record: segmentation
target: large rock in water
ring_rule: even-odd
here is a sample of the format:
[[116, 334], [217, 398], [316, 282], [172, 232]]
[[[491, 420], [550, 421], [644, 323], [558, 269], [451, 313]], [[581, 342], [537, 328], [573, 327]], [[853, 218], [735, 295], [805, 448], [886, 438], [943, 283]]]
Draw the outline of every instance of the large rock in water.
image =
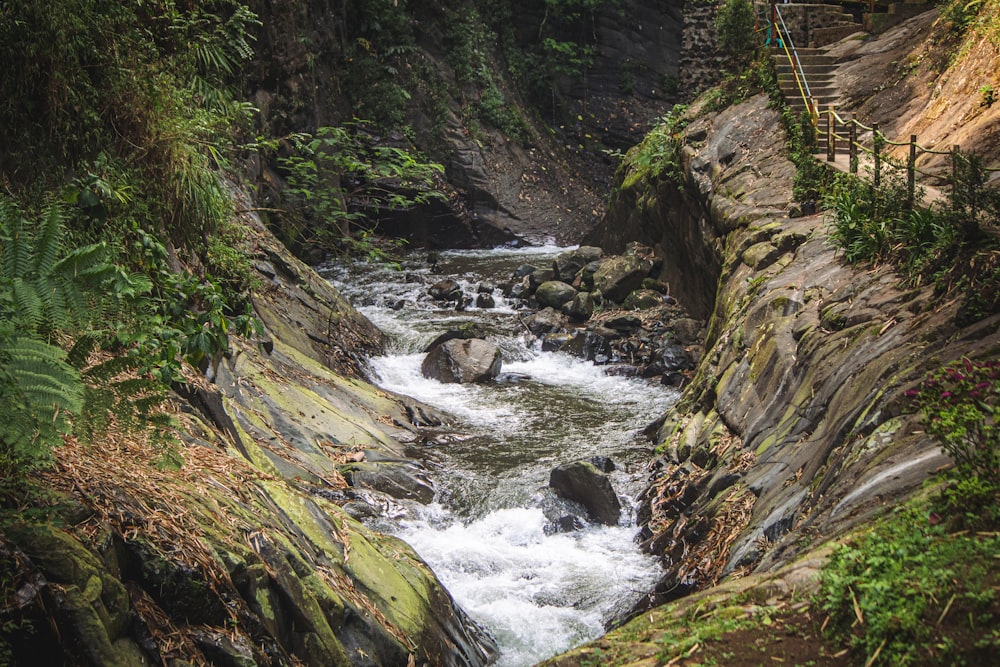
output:
[[560, 465], [551, 471], [549, 485], [559, 497], [579, 502], [586, 508], [591, 521], [607, 525], [618, 525], [621, 509], [620, 503], [608, 477], [590, 462], [584, 461], [576, 461], [571, 463]]
[[535, 298], [542, 307], [551, 307], [559, 310], [565, 304], [573, 300], [578, 291], [568, 284], [559, 280], [545, 281], [538, 287], [535, 293]]
[[594, 274], [593, 279], [594, 289], [600, 291], [605, 299], [619, 304], [633, 291], [641, 287], [643, 279], [647, 277], [652, 267], [652, 262], [647, 259], [629, 255], [612, 257], [604, 260]]
[[482, 382], [498, 377], [501, 367], [501, 353], [497, 346], [483, 339], [471, 339], [467, 340], [453, 339], [445, 342], [428, 353], [421, 366], [422, 374], [426, 377], [448, 383], [467, 383]]

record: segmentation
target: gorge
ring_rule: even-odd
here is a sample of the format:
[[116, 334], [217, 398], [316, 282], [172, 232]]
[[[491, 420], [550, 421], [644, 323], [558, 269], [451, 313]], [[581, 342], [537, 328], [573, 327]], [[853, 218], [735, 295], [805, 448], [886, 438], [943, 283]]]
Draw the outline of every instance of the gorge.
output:
[[[157, 243], [138, 225], [151, 208], [132, 182], [138, 164], [163, 157], [151, 147], [119, 159], [107, 154], [57, 171], [52, 183], [96, 183], [93, 207], [78, 190], [71, 207], [74, 234], [91, 240], [108, 229], [128, 240], [129, 271], [151, 270], [150, 300], [170, 301], [171, 274], [246, 283], [246, 311], [261, 325], [235, 336], [240, 308], [228, 308], [225, 346], [186, 359], [160, 402], [170, 423], [134, 431], [120, 404], [95, 438], [63, 431], [48, 463], [30, 467], [28, 487], [4, 481], [0, 522], [0, 661], [16, 665], [365, 665], [690, 664], [703, 641], [674, 650], [670, 632], [704, 618], [747, 620], [775, 659], [865, 662], [873, 652], [819, 640], [817, 602], [810, 602], [829, 554], [914, 497], [952, 463], [908, 397], [930, 373], [959, 360], [995, 360], [1000, 354], [999, 314], [986, 306], [971, 316], [967, 290], [904, 281], [890, 262], [850, 266], [829, 239], [829, 212], [800, 215], [788, 125], [768, 93], [738, 82], [695, 97], [720, 79], [724, 57], [714, 48], [713, 4], [675, 2], [300, 2], [151, 3], [135, 19], [152, 32], [195, 16], [231, 30], [242, 9], [253, 13], [256, 56], [240, 79], [240, 95], [255, 107], [254, 128], [273, 142], [232, 130], [250, 149], [219, 169], [230, 226], [200, 228], [183, 240], [181, 214], [168, 212]], [[935, 47], [951, 34], [933, 9], [883, 33], [839, 42], [843, 97], [901, 134], [919, 126], [938, 142], [977, 143], [995, 166], [999, 118], [981, 92], [999, 72], [995, 2], [982, 4], [982, 30], [948, 70]], [[328, 209], [359, 228], [353, 249], [376, 258], [330, 256], [319, 220], [293, 215], [289, 164], [299, 135], [361, 117], [373, 121], [360, 134], [379, 148], [415, 147], [442, 166], [437, 195], [404, 210], [343, 195]], [[549, 313], [530, 292], [557, 277], [559, 257], [579, 245], [642, 264], [640, 282], [582, 317]], [[504, 356], [499, 377], [484, 384], [445, 384], [419, 373], [425, 348], [439, 335], [491, 340]], [[624, 506], [618, 525], [604, 525], [548, 488], [557, 465], [598, 457]], [[21, 151], [3, 150], [0, 171], [6, 191], [29, 202], [34, 175], [28, 153], [40, 134], [30, 124]], [[778, 615], [824, 651], [789, 656], [767, 629]], [[175, 134], [114, 115], [113, 131], [160, 148]], [[116, 320], [118, 342], [95, 347], [89, 367], [142, 345]], [[967, 655], [971, 665], [996, 646], [996, 617], [986, 615]], [[4, 199], [3, 251], [17, 246], [12, 219], [36, 220], [32, 207], [15, 216]], [[212, 291], [195, 288], [174, 310], [211, 313]], [[462, 289], [457, 299], [434, 299], [428, 289], [448, 277]], [[405, 252], [370, 239], [373, 230], [408, 240]], [[0, 289], [0, 314], [13, 325], [15, 296]], [[27, 103], [3, 119], [19, 129], [36, 108]], [[26, 10], [16, 16], [22, 29], [49, 22]], [[710, 654], [723, 665], [739, 638]], [[13, 35], [13, 9], [4, 8], [2, 34]], [[75, 349], [69, 329], [48, 338]], [[547, 76], [526, 86], [525, 66]], [[942, 121], [940, 90], [953, 100]], [[875, 91], [865, 70], [884, 80]], [[119, 107], [101, 103], [96, 118]]]

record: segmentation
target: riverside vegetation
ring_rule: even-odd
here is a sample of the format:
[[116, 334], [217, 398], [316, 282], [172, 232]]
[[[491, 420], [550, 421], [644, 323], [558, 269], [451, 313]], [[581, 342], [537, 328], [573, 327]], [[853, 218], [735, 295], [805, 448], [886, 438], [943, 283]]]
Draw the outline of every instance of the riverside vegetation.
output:
[[[123, 3], [62, 0], [51, 3], [4, 3], [0, 12], [0, 54], [10, 74], [0, 82], [0, 116], [9, 138], [0, 155], [0, 439], [0, 660], [9, 660], [44, 620], [19, 614], [31, 570], [17, 546], [19, 539], [57, 546], [38, 537], [65, 521], [66, 490], [49, 489], [44, 473], [62, 445], [102, 447], [108, 432], [154, 443], [141, 451], [152, 477], [161, 480], [185, 460], [175, 394], [227, 355], [262, 341], [263, 328], [253, 300], [264, 286], [248, 252], [254, 233], [241, 224], [232, 193], [250, 162], [272, 160], [287, 183], [280, 208], [267, 201], [251, 208], [273, 208], [274, 225], [290, 245], [324, 242], [329, 250], [369, 251], [378, 214], [448, 198], [441, 166], [415, 150], [403, 118], [415, 90], [433, 111], [437, 137], [444, 133], [442, 101], [447, 84], [406, 59], [415, 42], [405, 3], [357, 3], [341, 33], [346, 104], [370, 119], [260, 134], [240, 84], [262, 26], [250, 3], [230, 1]], [[957, 463], [938, 486], [833, 550], [814, 600], [795, 600], [826, 618], [827, 658], [850, 646], [871, 663], [913, 664], [988, 656], [999, 648], [995, 570], [1000, 381], [993, 357], [942, 365], [913, 390], [909, 407]], [[785, 114], [790, 153], [802, 169], [798, 191], [827, 205], [834, 216], [829, 235], [848, 262], [895, 265], [911, 287], [933, 285], [938, 299], [962, 298], [957, 324], [973, 324], [996, 314], [1000, 263], [995, 242], [998, 206], [976, 156], [965, 156], [949, 201], [938, 208], [903, 210], [894, 180], [876, 188], [860, 180], [827, 178], [808, 161], [808, 127]], [[513, 3], [471, 3], [486, 19], [471, 25], [463, 3], [445, 3], [446, 47], [465, 68], [456, 70], [466, 117], [523, 140], [531, 127], [473, 36], [485, 25], [495, 31], [513, 77], [539, 109], [566, 111], [565, 80], [583, 76], [594, 56], [595, 13], [616, 3], [597, 0], [544, 2], [544, 21], [532, 48], [522, 49], [508, 31]], [[655, 612], [660, 663], [703, 651], [704, 664], [725, 663], [730, 644], [710, 643], [749, 626], [758, 631], [790, 618], [790, 607], [773, 608], [750, 591], [729, 600], [718, 614], [696, 609], [685, 618], [687, 638], [668, 633], [678, 620], [662, 609]], [[718, 27], [736, 70], [701, 108], [718, 111], [749, 97], [772, 80], [765, 61], [747, 57], [748, 45], [733, 37], [745, 33], [746, 3], [729, 0]], [[632, 182], [663, 177], [679, 190], [685, 184], [682, 130], [693, 120], [679, 106], [664, 125], [655, 129], [629, 163]], [[997, 3], [945, 3], [955, 31], [997, 30]], [[341, 599], [319, 596], [330, 618], [347, 615]], [[271, 493], [294, 507], [305, 501], [277, 483]], [[235, 522], [255, 523], [244, 507], [226, 505]], [[386, 558], [411, 562], [406, 549], [392, 545]], [[323, 650], [336, 662], [348, 662], [330, 639]], [[741, 604], [755, 607], [751, 615], [725, 620]], [[124, 595], [101, 574], [106, 598]], [[398, 130], [394, 145], [378, 144], [375, 136]], [[305, 59], [321, 58], [321, 50], [306, 44]], [[369, 549], [367, 538], [356, 537], [358, 552]], [[815, 628], [788, 623], [806, 635]], [[247, 581], [266, 580], [256, 569]]]

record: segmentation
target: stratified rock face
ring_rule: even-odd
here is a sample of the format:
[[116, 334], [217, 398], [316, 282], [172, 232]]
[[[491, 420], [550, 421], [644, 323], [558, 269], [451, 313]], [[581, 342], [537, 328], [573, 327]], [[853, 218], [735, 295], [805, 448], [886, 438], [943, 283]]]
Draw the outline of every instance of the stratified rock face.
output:
[[[612, 250], [634, 237], [655, 247], [665, 258], [660, 276], [680, 302], [700, 315], [710, 315], [703, 356], [681, 400], [656, 430], [655, 445], [664, 455], [637, 512], [646, 549], [662, 558], [667, 572], [649, 603], [659, 603], [711, 585], [736, 569], [771, 570], [802, 553], [800, 526], [830, 537], [868, 518], [894, 500], [903, 499], [947, 461], [936, 444], [921, 428], [905, 393], [934, 368], [962, 357], [994, 356], [1000, 340], [996, 317], [961, 329], [956, 321], [957, 302], [936, 302], [931, 287], [904, 289], [889, 268], [857, 270], [844, 264], [823, 233], [823, 216], [788, 217], [794, 170], [774, 136], [781, 124], [763, 95], [721, 112], [694, 114], [682, 137], [683, 183], [634, 171], [642, 165], [623, 165], [624, 187], [613, 195], [611, 211], [597, 241]], [[685, 366], [680, 350], [668, 344], [657, 351], [656, 371]], [[678, 343], [698, 336], [698, 322], [680, 320], [676, 329]], [[607, 321], [608, 326], [627, 326], [621, 318]]]
[[607, 525], [617, 525], [620, 517], [621, 507], [617, 496], [611, 484], [610, 478], [591, 463], [583, 460], [557, 466], [551, 473], [549, 485], [559, 497], [581, 503], [586, 508], [591, 521]]
[[433, 349], [428, 353], [421, 365], [422, 374], [426, 377], [447, 383], [472, 383], [483, 382], [496, 378], [500, 372], [502, 361], [501, 353], [497, 346], [483, 339], [452, 339]]

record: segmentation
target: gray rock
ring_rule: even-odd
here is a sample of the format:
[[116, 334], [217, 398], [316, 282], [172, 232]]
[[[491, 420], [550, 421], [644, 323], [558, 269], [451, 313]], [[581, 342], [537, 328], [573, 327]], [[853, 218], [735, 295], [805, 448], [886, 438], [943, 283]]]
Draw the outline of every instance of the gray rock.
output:
[[524, 322], [533, 335], [538, 336], [548, 333], [560, 331], [565, 327], [566, 322], [566, 318], [553, 308], [549, 307], [530, 315]]
[[551, 472], [549, 485], [559, 497], [581, 503], [586, 508], [591, 521], [607, 525], [618, 525], [621, 509], [620, 503], [608, 476], [596, 468], [592, 463], [585, 461], [577, 461], [558, 466]]
[[600, 259], [603, 255], [603, 249], [593, 246], [582, 246], [576, 249], [564, 252], [558, 255], [553, 262], [553, 267], [555, 278], [568, 283], [572, 282], [579, 271], [592, 262]]
[[563, 306], [563, 312], [571, 319], [577, 322], [583, 322], [589, 319], [593, 314], [595, 307], [593, 296], [588, 292], [578, 292], [572, 299]]
[[415, 464], [387, 461], [385, 462], [365, 462], [350, 464], [342, 469], [345, 479], [353, 486], [367, 488], [400, 499], [415, 500], [425, 505], [433, 501], [435, 490], [432, 484]]
[[605, 299], [619, 304], [633, 291], [641, 286], [643, 280], [648, 276], [653, 264], [647, 259], [634, 256], [619, 256], [605, 260], [595, 272], [593, 278], [594, 289], [601, 291]]
[[463, 295], [461, 287], [456, 281], [448, 279], [434, 284], [428, 289], [428, 293], [434, 300], [445, 301], [461, 301]]
[[565, 304], [571, 301], [577, 294], [577, 290], [568, 284], [564, 282], [556, 280], [552, 280], [541, 283], [535, 293], [535, 297], [541, 306], [559, 309]]
[[421, 370], [425, 377], [448, 383], [466, 383], [483, 382], [493, 379], [499, 374], [502, 362], [500, 350], [494, 344], [482, 339], [453, 339], [445, 342], [429, 352], [422, 363]]

